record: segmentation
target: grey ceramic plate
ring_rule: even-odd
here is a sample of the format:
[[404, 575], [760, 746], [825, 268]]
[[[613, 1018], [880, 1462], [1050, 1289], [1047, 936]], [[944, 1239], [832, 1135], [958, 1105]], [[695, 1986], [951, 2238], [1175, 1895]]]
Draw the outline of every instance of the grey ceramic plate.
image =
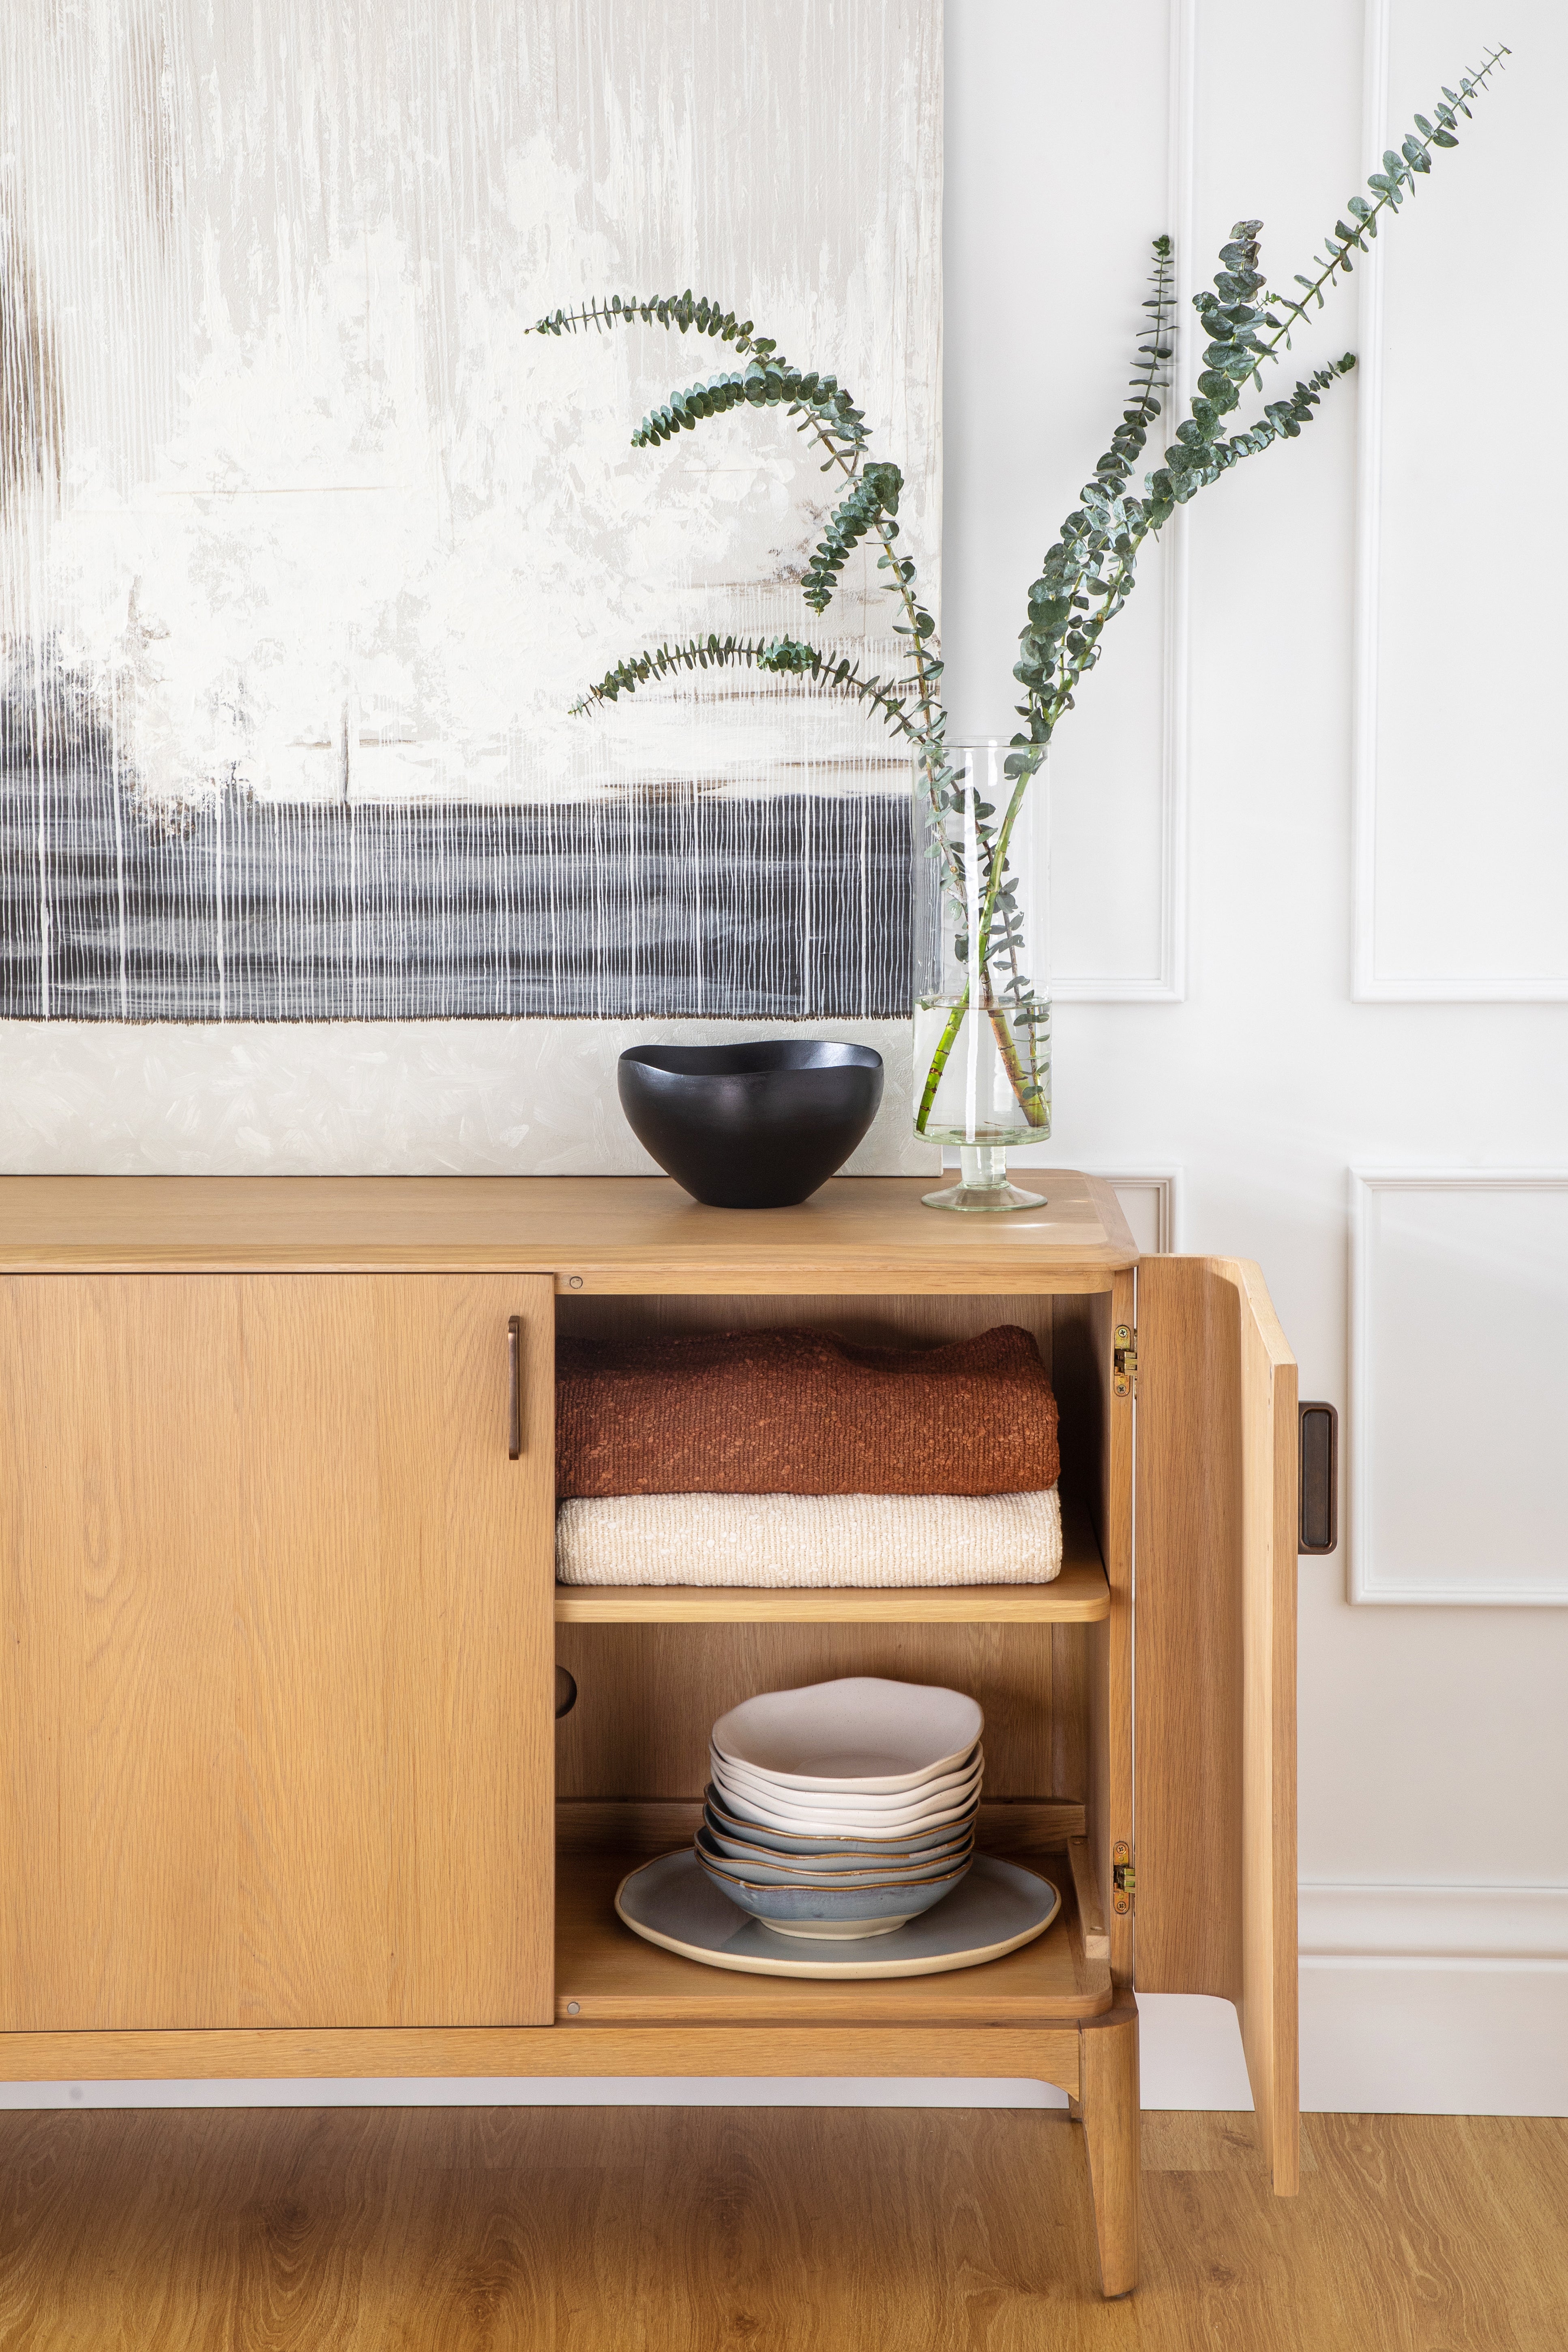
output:
[[931, 1912], [889, 1934], [868, 1939], [856, 1958], [856, 1945], [778, 1936], [760, 1921], [743, 1919], [725, 1895], [708, 1880], [689, 1846], [643, 1865], [623, 1880], [615, 1905], [623, 1922], [644, 1939], [704, 1965], [776, 1977], [867, 1979], [945, 1972], [980, 1964], [1026, 1945], [1050, 1926], [1061, 1905], [1057, 1888], [1036, 1874], [994, 1857], [979, 1856], [962, 1885]]
[[725, 1871], [754, 1884], [798, 1885], [804, 1881], [885, 1881], [941, 1875], [968, 1857], [974, 1840], [971, 1831], [947, 1849], [928, 1858], [854, 1856], [822, 1860], [748, 1848], [722, 1837], [705, 1822], [696, 1834], [695, 1846]]

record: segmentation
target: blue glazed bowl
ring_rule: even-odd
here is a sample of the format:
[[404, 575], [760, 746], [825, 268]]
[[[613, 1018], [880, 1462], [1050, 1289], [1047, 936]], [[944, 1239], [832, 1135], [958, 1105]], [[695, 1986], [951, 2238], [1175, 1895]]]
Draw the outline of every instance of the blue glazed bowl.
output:
[[719, 1869], [699, 1851], [698, 1861], [711, 1883], [734, 1904], [780, 1934], [826, 1939], [846, 1939], [888, 1933], [939, 1903], [961, 1883], [971, 1866], [967, 1859], [957, 1870], [934, 1879], [890, 1884], [884, 1882], [842, 1888], [769, 1886], [751, 1884]]

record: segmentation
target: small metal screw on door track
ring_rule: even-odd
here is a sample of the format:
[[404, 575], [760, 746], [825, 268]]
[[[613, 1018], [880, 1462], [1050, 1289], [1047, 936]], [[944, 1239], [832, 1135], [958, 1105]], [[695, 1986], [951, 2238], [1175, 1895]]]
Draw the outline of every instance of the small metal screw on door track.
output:
[[1118, 1915], [1126, 1915], [1131, 1910], [1136, 1891], [1135, 1872], [1129, 1844], [1116, 1842], [1112, 1849], [1112, 1907]]
[[1136, 1335], [1131, 1328], [1124, 1324], [1115, 1326], [1113, 1337], [1113, 1394], [1120, 1399], [1133, 1395], [1137, 1372]]

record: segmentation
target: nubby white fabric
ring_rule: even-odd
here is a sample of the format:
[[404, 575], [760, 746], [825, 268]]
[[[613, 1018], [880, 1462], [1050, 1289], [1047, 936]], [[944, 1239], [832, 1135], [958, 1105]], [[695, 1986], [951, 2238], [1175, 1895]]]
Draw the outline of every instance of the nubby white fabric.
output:
[[849, 1495], [829, 1496], [686, 1494], [568, 1499], [557, 1508], [556, 1578], [566, 1585], [900, 1588], [1046, 1582], [1058, 1575], [1063, 1559], [1059, 1496], [1054, 1487], [1037, 1492], [977, 1496]]

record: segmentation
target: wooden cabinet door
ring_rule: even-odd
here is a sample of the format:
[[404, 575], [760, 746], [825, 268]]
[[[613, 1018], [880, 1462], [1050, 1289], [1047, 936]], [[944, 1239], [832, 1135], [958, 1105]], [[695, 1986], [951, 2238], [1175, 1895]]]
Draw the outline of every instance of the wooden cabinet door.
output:
[[[550, 1279], [538, 1276], [180, 1275], [6, 1277], [0, 1287], [0, 2030], [545, 2023], [552, 2011], [552, 1304]], [[520, 1457], [511, 1459], [508, 1323], [521, 1318]]]
[[1299, 2100], [1297, 2031], [1295, 1630], [1297, 1530], [1297, 1373], [1256, 1265], [1232, 1259], [1147, 1258], [1138, 1272], [1135, 1499], [1135, 1980], [1139, 1990], [1221, 1995], [1237, 2005], [1262, 2142], [1280, 2193], [1298, 2187]]

